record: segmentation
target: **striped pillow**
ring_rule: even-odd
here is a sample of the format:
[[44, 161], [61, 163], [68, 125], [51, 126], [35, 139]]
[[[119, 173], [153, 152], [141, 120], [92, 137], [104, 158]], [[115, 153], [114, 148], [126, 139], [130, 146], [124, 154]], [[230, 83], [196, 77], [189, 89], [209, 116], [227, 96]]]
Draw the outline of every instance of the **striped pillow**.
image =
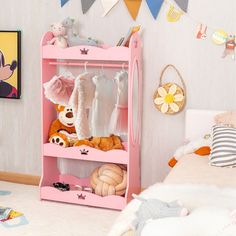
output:
[[225, 126], [215, 125], [214, 127], [213, 125], [212, 140], [212, 145], [210, 157], [210, 164], [214, 166], [223, 167], [236, 167], [236, 128], [229, 127]]

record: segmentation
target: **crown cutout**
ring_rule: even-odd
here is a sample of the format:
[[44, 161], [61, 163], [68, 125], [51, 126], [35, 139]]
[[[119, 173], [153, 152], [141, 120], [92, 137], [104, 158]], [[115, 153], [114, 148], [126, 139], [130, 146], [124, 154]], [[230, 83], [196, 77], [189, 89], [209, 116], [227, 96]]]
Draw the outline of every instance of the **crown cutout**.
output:
[[83, 195], [81, 192], [81, 194], [77, 194], [79, 200], [80, 199], [85, 200], [86, 196], [87, 195]]
[[83, 155], [88, 155], [89, 151], [90, 150], [82, 149], [80, 151], [82, 156]]
[[81, 54], [83, 55], [87, 55], [89, 50], [90, 49], [88, 49], [82, 48], [84, 49], [80, 49]]

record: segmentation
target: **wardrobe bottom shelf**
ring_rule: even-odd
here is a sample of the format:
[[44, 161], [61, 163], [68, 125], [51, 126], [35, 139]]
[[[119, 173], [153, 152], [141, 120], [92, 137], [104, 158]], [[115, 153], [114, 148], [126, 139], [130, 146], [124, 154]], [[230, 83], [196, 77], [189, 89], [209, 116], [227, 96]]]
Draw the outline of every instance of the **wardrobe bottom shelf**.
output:
[[97, 207], [114, 209], [117, 210], [122, 210], [127, 205], [127, 201], [125, 197], [117, 196], [113, 195], [104, 197], [99, 196], [93, 193], [77, 190], [66, 191], [64, 192], [57, 189], [53, 187], [47, 186], [45, 186], [40, 188], [40, 196], [41, 200], [45, 200], [61, 202], [68, 203]]

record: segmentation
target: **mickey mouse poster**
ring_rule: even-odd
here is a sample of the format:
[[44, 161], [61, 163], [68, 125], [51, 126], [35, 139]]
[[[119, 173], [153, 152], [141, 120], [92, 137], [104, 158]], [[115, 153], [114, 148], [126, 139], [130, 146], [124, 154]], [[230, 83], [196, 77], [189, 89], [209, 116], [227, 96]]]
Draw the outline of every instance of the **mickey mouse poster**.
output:
[[20, 46], [21, 36], [20, 31], [0, 31], [0, 98], [8, 98], [19, 99], [21, 94], [21, 50]]

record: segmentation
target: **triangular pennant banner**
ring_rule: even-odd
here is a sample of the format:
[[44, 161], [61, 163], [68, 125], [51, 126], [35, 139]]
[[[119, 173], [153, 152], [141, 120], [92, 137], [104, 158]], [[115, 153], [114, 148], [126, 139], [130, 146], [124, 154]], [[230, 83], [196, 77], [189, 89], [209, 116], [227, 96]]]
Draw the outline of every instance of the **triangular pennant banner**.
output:
[[91, 7], [96, 0], [81, 0], [82, 10], [83, 14], [87, 13], [87, 12]]
[[111, 10], [120, 0], [101, 0], [101, 1], [104, 11], [103, 15], [102, 15], [103, 17], [107, 15]]
[[61, 7], [62, 7], [68, 2], [70, 1], [68, 0], [61, 0]]
[[181, 9], [185, 12], [187, 12], [188, 8], [188, 0], [175, 0], [175, 1]]
[[130, 14], [134, 20], [136, 20], [141, 4], [142, 0], [124, 0], [125, 3]]
[[164, 0], [146, 0], [146, 1], [151, 12], [154, 18], [155, 19], [156, 19], [158, 14], [160, 10]]

